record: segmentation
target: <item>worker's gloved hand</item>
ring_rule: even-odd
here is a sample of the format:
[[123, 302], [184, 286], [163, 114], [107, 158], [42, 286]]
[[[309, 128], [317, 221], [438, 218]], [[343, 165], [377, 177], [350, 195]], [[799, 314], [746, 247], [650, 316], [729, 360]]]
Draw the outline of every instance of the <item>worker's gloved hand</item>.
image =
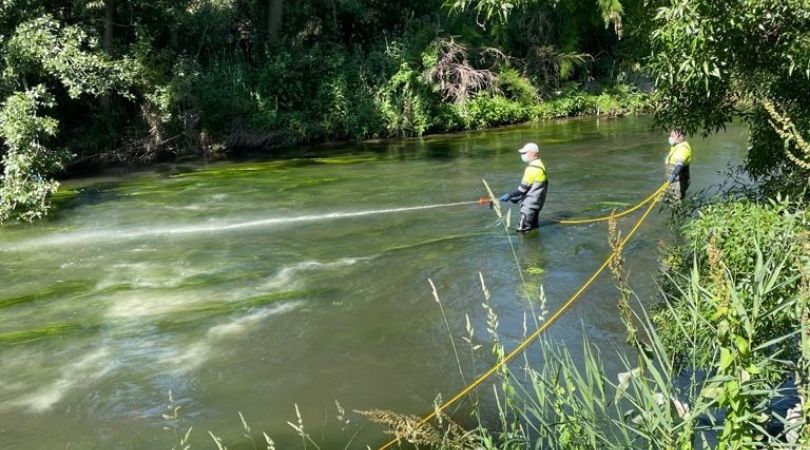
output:
[[501, 196], [500, 199], [501, 202], [507, 202], [511, 200], [511, 195], [510, 193], [506, 193]]
[[670, 184], [671, 183], [675, 180], [676, 177], [674, 173], [667, 178], [667, 180]]

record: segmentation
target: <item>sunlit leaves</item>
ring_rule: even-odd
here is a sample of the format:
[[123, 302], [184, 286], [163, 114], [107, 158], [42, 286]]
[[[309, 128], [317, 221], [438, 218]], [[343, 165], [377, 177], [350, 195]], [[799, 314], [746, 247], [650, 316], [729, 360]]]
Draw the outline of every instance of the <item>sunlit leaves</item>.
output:
[[41, 144], [41, 140], [56, 135], [58, 122], [51, 117], [39, 115], [39, 110], [53, 106], [53, 100], [43, 86], [39, 85], [25, 92], [15, 93], [6, 100], [0, 113], [0, 133], [9, 149], [2, 159], [4, 170], [0, 187], [0, 223], [9, 219], [16, 219], [31, 221], [42, 217], [48, 210], [48, 196], [57, 190], [58, 182], [47, 178], [48, 173], [61, 167], [63, 154], [50, 151]]
[[471, 10], [477, 13], [479, 24], [483, 26], [493, 19], [497, 19], [501, 21], [505, 21], [514, 8], [526, 5], [537, 0], [512, 0], [508, 1], [502, 0], [449, 0], [445, 3], [445, 7], [452, 13], [456, 13]]
[[54, 118], [39, 116], [37, 113], [40, 108], [44, 107], [48, 108], [54, 105], [53, 97], [47, 92], [44, 86], [39, 85], [27, 91], [16, 93], [5, 100], [0, 116], [0, 133], [9, 147], [13, 150], [23, 150], [29, 142], [38, 140], [45, 136], [55, 136], [58, 124]]
[[[56, 78], [67, 90], [71, 97], [76, 98], [83, 94], [99, 95], [117, 86], [125, 87], [132, 83], [134, 75], [132, 64], [127, 61], [112, 61], [97, 50], [98, 41], [77, 26], [64, 26], [51, 17], [46, 16], [21, 24], [15, 31], [14, 35], [5, 46], [6, 71], [22, 77], [34, 74], [38, 76], [45, 75]], [[126, 89], [122, 89], [121, 93], [126, 95]]]
[[709, 133], [723, 128], [725, 124], [740, 116], [748, 120], [752, 130], [748, 165], [753, 175], [761, 175], [783, 167], [787, 159], [781, 140], [770, 128], [761, 108], [762, 101], [775, 100], [791, 113], [792, 120], [802, 127], [810, 126], [810, 110], [801, 106], [810, 93], [810, 1], [796, 0], [775, 3], [767, 0], [752, 0], [728, 2], [717, 2], [710, 0], [689, 0], [669, 3], [658, 9], [655, 19], [657, 28], [652, 35], [652, 55], [648, 66], [655, 77], [657, 90], [658, 120], [661, 125], [684, 127], [688, 131]]
[[[56, 136], [58, 122], [54, 118], [41, 115], [40, 110], [54, 107], [54, 99], [45, 83], [53, 87], [61, 86], [74, 99], [83, 95], [98, 96], [115, 89], [123, 96], [129, 96], [128, 87], [133, 84], [135, 74], [134, 65], [128, 60], [114, 61], [98, 50], [98, 40], [77, 26], [63, 24], [51, 16], [46, 15], [20, 24], [9, 38], [1, 41], [3, 70], [0, 85], [9, 90], [18, 90], [6, 98], [0, 117], [0, 135], [8, 149], [2, 160], [4, 171], [0, 188], [0, 222], [15, 219], [30, 221], [43, 216], [48, 208], [48, 197], [57, 190], [58, 183], [51, 178], [54, 172], [61, 169], [67, 153], [48, 149], [42, 140]], [[32, 88], [26, 84], [29, 79], [44, 82]]]
[[[479, 25], [484, 28], [491, 22], [495, 20], [502, 22], [506, 22], [510, 15], [522, 9], [530, 6], [544, 3], [556, 8], [561, 0], [446, 0], [444, 6], [449, 12], [455, 14], [467, 11], [473, 11], [476, 15], [476, 19]], [[622, 19], [624, 11], [620, 0], [597, 0], [597, 4], [601, 16], [606, 26], [612, 24], [617, 35], [621, 38], [623, 26]]]

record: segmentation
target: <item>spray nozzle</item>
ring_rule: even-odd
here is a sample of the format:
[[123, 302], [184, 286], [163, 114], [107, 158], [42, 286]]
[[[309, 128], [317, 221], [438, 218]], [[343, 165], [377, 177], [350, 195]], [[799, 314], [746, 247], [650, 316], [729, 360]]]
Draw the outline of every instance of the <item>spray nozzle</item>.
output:
[[483, 196], [479, 198], [478, 203], [481, 205], [488, 205], [492, 210], [493, 206], [493, 202], [491, 198], [487, 196]]

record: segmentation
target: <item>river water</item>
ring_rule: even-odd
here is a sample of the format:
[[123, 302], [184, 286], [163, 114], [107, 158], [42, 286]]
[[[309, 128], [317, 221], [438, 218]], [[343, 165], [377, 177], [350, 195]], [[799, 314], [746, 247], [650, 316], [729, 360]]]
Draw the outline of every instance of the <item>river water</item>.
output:
[[[462, 355], [470, 354], [462, 340], [468, 315], [480, 349], [475, 368], [466, 355], [460, 361], [468, 379], [491, 363], [479, 273], [484, 277], [500, 322], [499, 335], [509, 349], [523, 337], [524, 314], [536, 305], [536, 292], [542, 283], [551, 311], [577, 289], [609, 253], [606, 223], [572, 226], [548, 224], [528, 236], [507, 235], [490, 209], [474, 204], [421, 207], [474, 201], [484, 194], [483, 178], [499, 193], [517, 186], [523, 167], [516, 149], [528, 141], [539, 142], [551, 183], [543, 217], [594, 216], [633, 205], [661, 184], [667, 134], [651, 130], [649, 118], [627, 118], [619, 120], [572, 120], [413, 140], [302, 149], [270, 160], [160, 165], [150, 171], [65, 181], [53, 216], [39, 224], [3, 228], [0, 238], [0, 448], [140, 449], [173, 447], [190, 425], [192, 448], [214, 448], [208, 430], [221, 437], [229, 448], [249, 448], [238, 413], [243, 413], [260, 448], [264, 430], [284, 449], [304, 447], [287, 421], [297, 423], [296, 404], [307, 432], [324, 449], [373, 447], [385, 441], [379, 429], [351, 411], [379, 408], [414, 414], [428, 413], [438, 392], [447, 398], [463, 386], [445, 322], [427, 280], [433, 280]], [[615, 289], [604, 275], [569, 313], [549, 330], [547, 340], [568, 346], [577, 355], [584, 335], [603, 352], [609, 372], [620, 368], [610, 354], [623, 350], [624, 330], [617, 314]], [[631, 283], [642, 302], [655, 301], [656, 252], [675, 235], [667, 225], [668, 211], [658, 207], [625, 250]], [[723, 169], [743, 161], [745, 132], [734, 127], [709, 139], [693, 138], [692, 194], [724, 181]], [[177, 419], [165, 419], [170, 390], [179, 409]], [[625, 232], [638, 215], [620, 221]], [[347, 412], [340, 421], [336, 399]]]

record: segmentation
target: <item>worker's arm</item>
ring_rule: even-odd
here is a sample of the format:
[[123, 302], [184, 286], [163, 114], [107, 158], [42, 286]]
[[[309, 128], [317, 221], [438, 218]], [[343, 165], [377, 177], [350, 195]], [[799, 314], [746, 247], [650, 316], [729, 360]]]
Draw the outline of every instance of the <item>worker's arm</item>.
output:
[[530, 187], [531, 186], [521, 183], [516, 190], [510, 191], [499, 198], [503, 202], [511, 201], [512, 203], [516, 203], [520, 201], [524, 198]]
[[673, 169], [673, 170], [667, 180], [667, 181], [671, 183], [676, 179], [683, 168], [684, 166], [683, 162], [678, 162], [677, 161]]
[[537, 173], [540, 169], [536, 167], [530, 166], [525, 169], [521, 182], [516, 190], [511, 191], [503, 195], [500, 199], [503, 202], [511, 201], [513, 203], [517, 203], [523, 200], [537, 176]]

